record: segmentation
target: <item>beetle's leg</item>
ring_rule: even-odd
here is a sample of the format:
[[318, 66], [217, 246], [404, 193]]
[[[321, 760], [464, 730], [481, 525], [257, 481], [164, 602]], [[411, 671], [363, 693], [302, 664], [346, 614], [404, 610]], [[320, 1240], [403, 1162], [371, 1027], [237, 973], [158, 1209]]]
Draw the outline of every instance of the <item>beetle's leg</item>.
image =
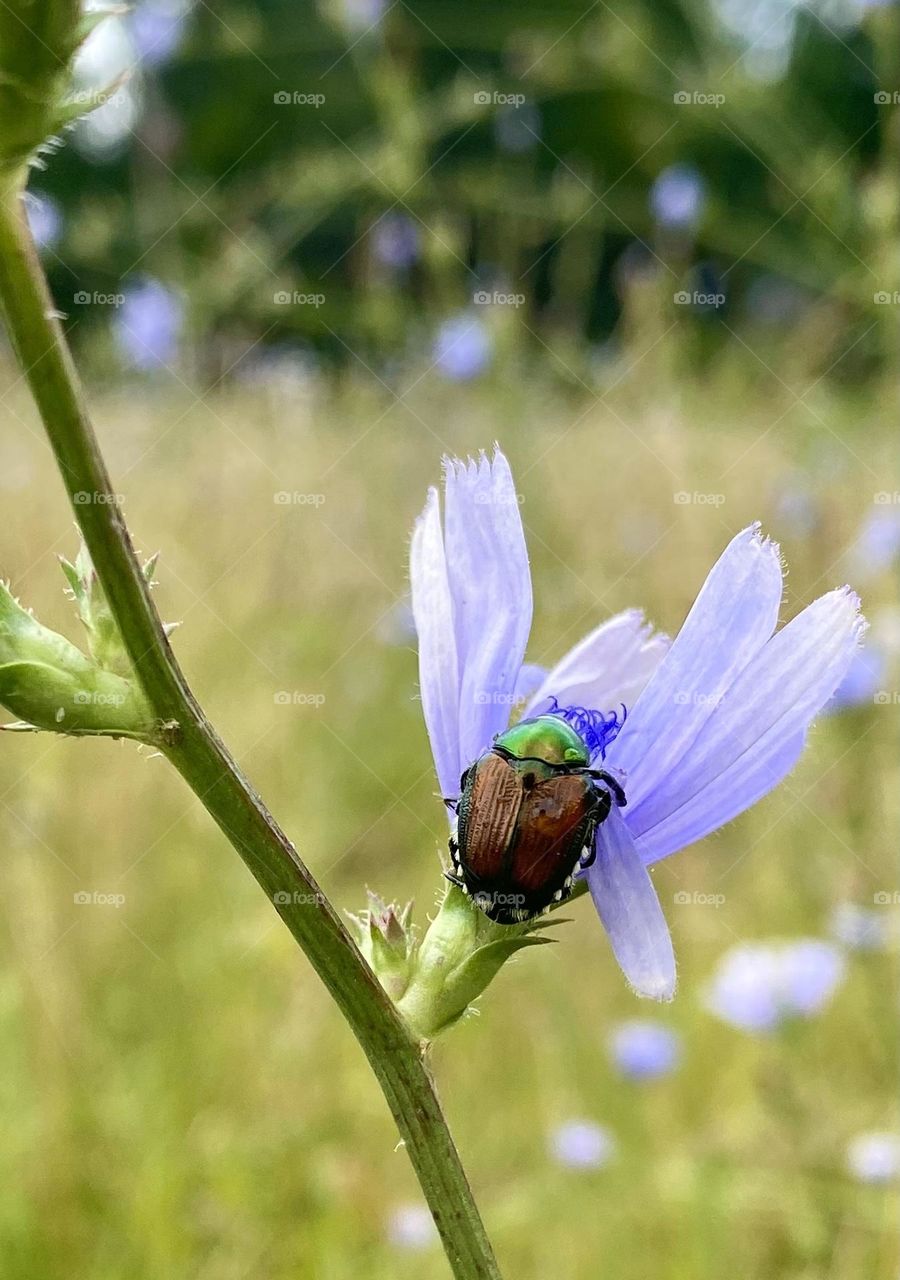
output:
[[618, 780], [605, 770], [596, 770], [592, 769], [587, 771], [592, 778], [603, 783], [612, 794], [618, 807], [626, 807], [627, 801], [624, 790]]
[[460, 888], [464, 888], [464, 883], [461, 877], [449, 871], [444, 871], [444, 877], [452, 884]]

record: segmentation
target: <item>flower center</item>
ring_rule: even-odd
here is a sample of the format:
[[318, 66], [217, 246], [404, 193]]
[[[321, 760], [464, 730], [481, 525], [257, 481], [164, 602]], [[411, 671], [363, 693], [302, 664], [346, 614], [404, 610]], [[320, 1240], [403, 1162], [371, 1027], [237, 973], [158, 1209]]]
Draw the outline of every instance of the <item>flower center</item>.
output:
[[560, 707], [556, 698], [552, 696], [549, 700], [552, 705], [547, 713], [561, 718], [576, 731], [586, 744], [592, 760], [598, 757], [605, 760], [607, 750], [621, 730], [627, 717], [627, 708], [621, 703], [621, 716], [615, 711], [605, 712], [577, 706]]

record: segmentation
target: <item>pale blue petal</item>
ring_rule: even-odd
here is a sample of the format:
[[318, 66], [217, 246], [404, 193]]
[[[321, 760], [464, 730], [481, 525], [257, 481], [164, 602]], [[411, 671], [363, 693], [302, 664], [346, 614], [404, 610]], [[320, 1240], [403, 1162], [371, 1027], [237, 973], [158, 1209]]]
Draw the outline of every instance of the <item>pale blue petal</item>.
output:
[[636, 842], [645, 863], [650, 864], [696, 842], [727, 823], [765, 796], [793, 770], [806, 744], [806, 732], [785, 739], [773, 753], [754, 757], [751, 761], [738, 761], [724, 771], [688, 803], [676, 809], [655, 826], [637, 835]]
[[498, 449], [491, 461], [484, 456], [477, 462], [446, 461], [445, 547], [460, 676], [459, 709], [458, 713], [460, 765], [463, 769], [489, 747], [495, 735], [507, 727], [515, 698], [516, 685], [530, 630], [532, 614], [531, 579], [517, 496], [508, 463]]
[[796, 763], [810, 722], [832, 696], [856, 653], [865, 624], [860, 617], [858, 598], [845, 587], [819, 598], [770, 639], [733, 682], [713, 710], [685, 756], [674, 765], [652, 794], [628, 810], [628, 822], [648, 860], [660, 857], [726, 823], [777, 784]]
[[[531, 663], [523, 663], [517, 678], [514, 694], [516, 704], [531, 700], [535, 692], [545, 681], [548, 673], [546, 667]], [[530, 712], [526, 714], [534, 714]]]
[[590, 892], [619, 964], [637, 994], [660, 1000], [672, 1000], [676, 984], [675, 960], [668, 927], [648, 872], [618, 809], [614, 807], [598, 831], [596, 839], [596, 857], [586, 876]]
[[460, 767], [458, 721], [460, 683], [452, 603], [448, 578], [437, 490], [432, 488], [429, 492], [425, 508], [416, 524], [412, 538], [410, 561], [412, 607], [418, 638], [419, 679], [423, 711], [442, 794], [450, 798], [459, 793]]
[[668, 638], [654, 632], [639, 610], [628, 610], [609, 619], [587, 635], [556, 664], [535, 691], [524, 716], [535, 715], [545, 708], [549, 698], [555, 698], [560, 706], [578, 706], [607, 712], [622, 704], [631, 709], [668, 649]]
[[609, 750], [606, 762], [624, 773], [629, 806], [635, 809], [658, 789], [686, 754], [729, 687], [771, 636], [776, 625], [782, 590], [782, 574], [778, 548], [760, 535], [756, 525], [736, 535], [712, 569], [675, 641], [636, 703], [621, 733]]

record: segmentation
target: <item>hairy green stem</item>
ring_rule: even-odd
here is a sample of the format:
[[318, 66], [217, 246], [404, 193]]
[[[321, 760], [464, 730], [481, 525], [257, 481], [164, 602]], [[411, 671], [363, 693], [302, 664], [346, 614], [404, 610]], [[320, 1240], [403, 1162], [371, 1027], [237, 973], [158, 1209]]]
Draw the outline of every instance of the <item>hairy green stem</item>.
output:
[[135, 670], [154, 713], [164, 727], [163, 750], [246, 863], [314, 967], [362, 1045], [389, 1104], [458, 1280], [499, 1280], [500, 1274], [422, 1053], [307, 867], [237, 766], [195, 700], [171, 650], [139, 566], [86, 410], [80, 384], [24, 217], [18, 182], [6, 176], [0, 198], [0, 300], [12, 340], [38, 407], [77, 520]]

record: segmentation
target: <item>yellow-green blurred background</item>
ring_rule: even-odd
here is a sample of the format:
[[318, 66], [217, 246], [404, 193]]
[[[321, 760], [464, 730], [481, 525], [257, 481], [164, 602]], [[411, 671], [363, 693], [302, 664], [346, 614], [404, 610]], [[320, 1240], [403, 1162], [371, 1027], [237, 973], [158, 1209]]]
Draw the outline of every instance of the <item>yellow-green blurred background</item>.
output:
[[[873, 623], [868, 679], [816, 727], [799, 769], [755, 810], [654, 873], [680, 960], [675, 1004], [652, 1010], [629, 994], [588, 902], [574, 904], [557, 946], [521, 956], [433, 1054], [439, 1089], [506, 1275], [521, 1280], [897, 1280], [896, 1183], [855, 1169], [847, 1151], [861, 1133], [897, 1134], [898, 684], [897, 221], [896, 7], [648, 6], [628, 6], [392, 7], [158, 6], [177, 33], [163, 59], [148, 53], [132, 18], [118, 20], [135, 103], [108, 147], [77, 134], [35, 179], [48, 272], [84, 371], [98, 431], [137, 546], [161, 554], [156, 599], [198, 698], [338, 906], [363, 908], [366, 887], [433, 912], [446, 829], [420, 713], [406, 565], [410, 527], [446, 453], [463, 455], [500, 441], [513, 466], [533, 568], [536, 616], [529, 660], [551, 662], [600, 619], [634, 604], [673, 633], [729, 536], [755, 518], [783, 545], [786, 618], [831, 586], [853, 582]], [[5, 734], [2, 754], [0, 969], [0, 1273], [16, 1280], [443, 1278], [448, 1266], [419, 1216], [416, 1182], [360, 1049], [251, 877], [165, 761], [131, 745]], [[80, 640], [54, 557], [76, 550], [76, 532], [35, 413], [8, 355], [4, 358], [1, 570], [41, 620]], [[710, 1013], [704, 995], [721, 956], [741, 941], [829, 938], [845, 958], [846, 976], [824, 1009], [769, 1036], [741, 1032]], [[655, 1019], [681, 1036], [679, 1067], [653, 1082], [624, 1078], [609, 1055], [611, 1029], [634, 1017]], [[602, 1127], [613, 1147], [598, 1168], [573, 1168], [554, 1156], [554, 1133], [574, 1119]], [[507, 147], [494, 93], [523, 94], [534, 142]], [[878, 945], [857, 946], [834, 922], [851, 903], [868, 913]], [[326, 95], [322, 106], [277, 103], [279, 92]], [[675, 100], [681, 93], [724, 95], [723, 105]], [[377, 229], [400, 212], [387, 253]]]

